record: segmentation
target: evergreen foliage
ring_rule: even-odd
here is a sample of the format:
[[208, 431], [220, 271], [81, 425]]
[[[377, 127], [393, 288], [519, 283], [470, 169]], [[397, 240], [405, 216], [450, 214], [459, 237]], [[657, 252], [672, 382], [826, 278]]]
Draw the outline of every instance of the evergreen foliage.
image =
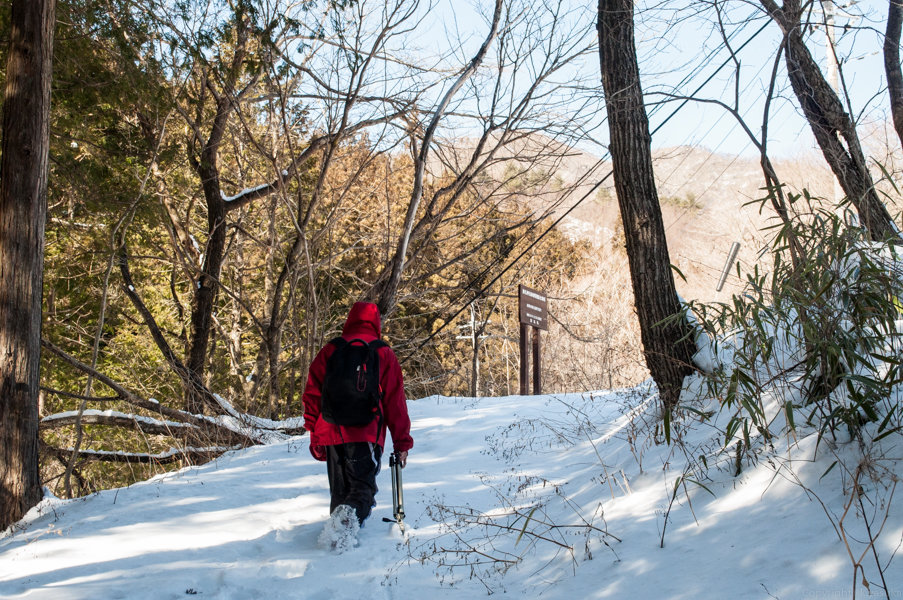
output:
[[[390, 141], [383, 130], [353, 129], [332, 140], [343, 106], [327, 70], [344, 70], [363, 78], [363, 56], [349, 51], [352, 44], [376, 40], [363, 30], [357, 2], [304, 2], [293, 12], [270, 12], [257, 2], [151, 2], [139, 7], [126, 0], [78, 2], [59, 0], [54, 68], [43, 336], [63, 352], [153, 405], [184, 409], [187, 381], [172, 361], [187, 362], [194, 340], [193, 318], [215, 234], [226, 233], [211, 313], [212, 327], [200, 381], [242, 413], [275, 420], [301, 416], [301, 390], [315, 350], [340, 330], [348, 307], [373, 289], [392, 254], [411, 192], [414, 148], [404, 137]], [[530, 170], [531, 156], [521, 157], [514, 173], [503, 158], [492, 159], [469, 177], [459, 178], [440, 165], [431, 166], [419, 215], [425, 227], [416, 233], [395, 310], [385, 318], [384, 335], [404, 360], [409, 396], [467, 393], [472, 372], [468, 349], [454, 337], [455, 329], [423, 348], [419, 346], [463, 304], [480, 304], [486, 331], [498, 337], [482, 345], [480, 375], [494, 391], [517, 387], [508, 330], [516, 319], [516, 299], [509, 290], [520, 280], [557, 290], [583, 271], [590, 247], [556, 233], [537, 239], [549, 223], [529, 198], [550, 194], [548, 169]], [[174, 427], [167, 435], [134, 425], [102, 423], [96, 412], [161, 420], [159, 412], [135, 404], [52, 351], [43, 353], [41, 417], [71, 411], [74, 419], [42, 423], [43, 481], [57, 494], [76, 495], [141, 479], [185, 461], [112, 462], [81, 454], [72, 463], [72, 449], [164, 456], [173, 446], [184, 449], [216, 440], [191, 440]], [[258, 198], [229, 209], [222, 224], [213, 225], [208, 173], [216, 173], [222, 198], [236, 198], [275, 180], [279, 183]], [[491, 288], [482, 289], [515, 255], [529, 247], [533, 257]], [[368, 98], [347, 105], [364, 122]], [[506, 187], [493, 173], [505, 170], [519, 180]], [[174, 355], [169, 358], [150, 329], [155, 328]], [[0, 33], [8, 28], [8, 10], [0, 8]], [[326, 40], [337, 40], [343, 51], [331, 50]], [[321, 98], [308, 95], [319, 85]]]
[[[734, 296], [730, 304], [690, 305], [699, 318], [701, 334], [723, 341], [724, 364], [709, 377], [709, 392], [721, 399], [722, 409], [732, 415], [726, 431], [725, 445], [737, 444], [746, 453], [759, 441], [769, 444], [775, 436], [802, 427], [816, 430], [823, 439], [851, 438], [865, 444], [903, 431], [898, 386], [903, 381], [900, 356], [903, 345], [902, 311], [903, 281], [898, 245], [873, 243], [867, 231], [859, 226], [845, 204], [838, 207], [804, 192], [788, 196], [792, 211], [790, 220], [776, 227], [770, 251], [774, 266], [767, 272], [756, 265], [746, 276], [745, 292]], [[789, 391], [788, 397], [800, 399], [778, 407], [768, 405], [764, 390], [777, 386]], [[801, 250], [802, 261], [790, 253], [793, 246]]]

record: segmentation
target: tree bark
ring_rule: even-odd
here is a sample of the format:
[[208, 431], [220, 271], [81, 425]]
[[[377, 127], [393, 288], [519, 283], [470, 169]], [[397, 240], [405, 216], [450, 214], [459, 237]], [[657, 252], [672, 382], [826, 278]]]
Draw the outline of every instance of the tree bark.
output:
[[903, 143], [903, 71], [901, 71], [900, 48], [901, 28], [903, 28], [903, 0], [889, 0], [888, 18], [884, 46], [884, 53], [885, 69], [888, 85], [893, 123], [899, 138]]
[[[186, 366], [195, 378], [203, 381], [212, 325], [212, 316], [217, 296], [226, 245], [226, 204], [221, 191], [218, 160], [219, 147], [232, 106], [229, 88], [218, 101], [214, 123], [195, 169], [201, 179], [207, 210], [207, 231], [208, 235], [201, 272], [198, 277], [191, 314], [191, 336]], [[186, 410], [201, 415], [208, 404], [192, 385], [186, 389]]]
[[42, 497], [38, 458], [38, 410], [42, 287], [49, 139], [49, 112], [55, 0], [14, 0], [12, 4], [10, 44], [2, 122], [2, 157], [0, 161], [0, 531], [20, 519]]
[[599, 0], [598, 8], [601, 70], [610, 132], [610, 149], [615, 184], [626, 241], [626, 247], [645, 357], [650, 372], [658, 387], [666, 409], [671, 409], [677, 404], [684, 376], [692, 372], [691, 361], [694, 348], [686, 319], [676, 317], [681, 310], [674, 283], [652, 165], [651, 137], [644, 107], [634, 40], [632, 0]]
[[799, 0], [785, 0], [781, 9], [773, 0], [760, 0], [770, 16], [782, 29], [786, 42], [786, 61], [789, 79], [805, 116], [826, 160], [837, 178], [845, 194], [857, 209], [861, 222], [874, 241], [901, 240], [891, 217], [878, 196], [873, 184], [854, 124], [839, 98], [825, 78], [803, 40], [801, 26], [802, 7]]

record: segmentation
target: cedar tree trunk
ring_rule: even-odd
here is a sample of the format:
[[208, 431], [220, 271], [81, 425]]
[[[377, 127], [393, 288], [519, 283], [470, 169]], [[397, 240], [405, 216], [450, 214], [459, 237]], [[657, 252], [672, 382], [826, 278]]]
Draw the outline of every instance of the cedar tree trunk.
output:
[[48, 161], [50, 86], [55, 0], [14, 0], [11, 9], [11, 32], [2, 120], [2, 142], [0, 162], [0, 531], [22, 518], [41, 498], [38, 456], [38, 409], [43, 255]]
[[889, 0], [889, 6], [884, 51], [885, 69], [888, 85], [893, 123], [899, 138], [903, 143], [903, 72], [901, 72], [900, 51], [901, 26], [903, 28], [903, 0]]

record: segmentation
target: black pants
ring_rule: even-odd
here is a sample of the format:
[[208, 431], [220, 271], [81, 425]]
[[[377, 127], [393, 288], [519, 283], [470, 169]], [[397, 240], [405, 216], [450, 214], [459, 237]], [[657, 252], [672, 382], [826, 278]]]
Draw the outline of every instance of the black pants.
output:
[[327, 471], [331, 497], [330, 512], [343, 503], [353, 507], [361, 524], [368, 518], [375, 503], [375, 496], [378, 490], [376, 477], [380, 470], [382, 448], [377, 444], [365, 442], [352, 442], [327, 447]]

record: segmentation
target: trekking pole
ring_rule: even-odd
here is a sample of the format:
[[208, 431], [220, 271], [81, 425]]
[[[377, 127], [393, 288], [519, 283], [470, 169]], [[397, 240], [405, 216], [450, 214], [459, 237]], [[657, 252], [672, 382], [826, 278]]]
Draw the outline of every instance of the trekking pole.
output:
[[394, 459], [393, 480], [395, 483], [395, 490], [394, 494], [395, 498], [394, 507], [394, 515], [397, 521], [399, 522], [403, 521], [405, 515], [404, 511], [402, 477], [402, 466], [396, 455], [393, 453], [392, 459]]
[[397, 522], [403, 532], [404, 526], [403, 522], [404, 516], [402, 478], [402, 466], [395, 453], [390, 455], [389, 465], [391, 469], [392, 496], [393, 498], [393, 514], [395, 520], [383, 517], [384, 522]]

